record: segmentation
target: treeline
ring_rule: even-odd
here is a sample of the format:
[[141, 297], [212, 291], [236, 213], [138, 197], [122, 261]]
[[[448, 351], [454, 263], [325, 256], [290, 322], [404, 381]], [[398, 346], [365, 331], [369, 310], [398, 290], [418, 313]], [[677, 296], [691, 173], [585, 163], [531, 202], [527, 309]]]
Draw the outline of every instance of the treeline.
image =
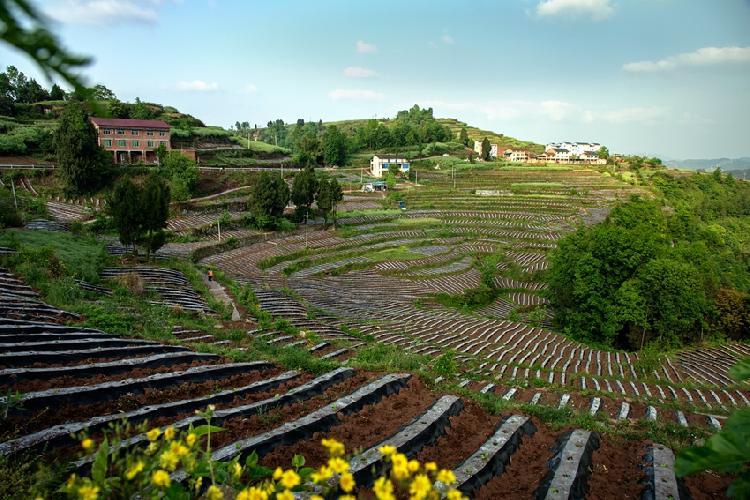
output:
[[63, 100], [65, 97], [65, 93], [61, 87], [54, 83], [49, 91], [34, 79], [26, 77], [23, 73], [13, 66], [8, 66], [4, 72], [0, 73], [0, 115], [8, 116], [12, 117], [24, 112], [28, 107], [28, 105], [42, 101], [57, 100]]
[[750, 184], [717, 171], [712, 174], [678, 177], [666, 172], [654, 174], [653, 187], [660, 196], [654, 201], [636, 197], [614, 209], [603, 224], [582, 228], [563, 239], [550, 256], [550, 267], [548, 271], [549, 297], [560, 325], [572, 338], [619, 348], [639, 349], [650, 344], [661, 346], [680, 346], [712, 338], [750, 339]]
[[[288, 124], [280, 119], [268, 122], [267, 127], [259, 132], [260, 140], [272, 144], [290, 149], [294, 152], [296, 162], [304, 166], [311, 165], [345, 165], [350, 155], [362, 150], [397, 148], [409, 146], [421, 146], [432, 143], [453, 141], [457, 140], [447, 125], [443, 125], [434, 118], [432, 108], [421, 109], [417, 104], [410, 109], [397, 112], [396, 118], [385, 123], [375, 120], [368, 120], [364, 125], [348, 129], [334, 125], [324, 126], [322, 122], [307, 122], [299, 118], [295, 124]], [[239, 133], [244, 134], [250, 131], [248, 122], [237, 122], [235, 126]]]

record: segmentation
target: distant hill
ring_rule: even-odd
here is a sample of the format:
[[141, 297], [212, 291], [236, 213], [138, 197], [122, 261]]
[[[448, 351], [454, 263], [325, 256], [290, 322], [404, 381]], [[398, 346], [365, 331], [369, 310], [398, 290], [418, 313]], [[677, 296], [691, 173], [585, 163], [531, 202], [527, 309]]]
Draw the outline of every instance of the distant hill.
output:
[[667, 165], [685, 169], [696, 170], [700, 169], [707, 170], [713, 170], [718, 167], [725, 171], [750, 169], [750, 157], [731, 158], [700, 159], [670, 160], [666, 162]]

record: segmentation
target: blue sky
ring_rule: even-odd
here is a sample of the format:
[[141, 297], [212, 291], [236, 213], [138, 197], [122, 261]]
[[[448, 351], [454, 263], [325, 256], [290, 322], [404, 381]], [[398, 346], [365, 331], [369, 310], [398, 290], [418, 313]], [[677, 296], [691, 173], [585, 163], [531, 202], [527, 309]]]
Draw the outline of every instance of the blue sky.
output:
[[[95, 63], [84, 71], [91, 83], [104, 83], [123, 100], [141, 99], [175, 106], [212, 124], [228, 126], [239, 120], [262, 126], [271, 118], [327, 120], [388, 116], [415, 103], [434, 107], [436, 116], [449, 116], [514, 137], [542, 142], [565, 140], [599, 141], [615, 152], [663, 155], [670, 158], [750, 156], [750, 0], [431, 0], [314, 0], [237, 1], [222, 0], [47, 0], [36, 4], [50, 17], [68, 48], [94, 57]], [[27, 74], [40, 78], [34, 66], [20, 55], [0, 47], [0, 65], [14, 64]]]

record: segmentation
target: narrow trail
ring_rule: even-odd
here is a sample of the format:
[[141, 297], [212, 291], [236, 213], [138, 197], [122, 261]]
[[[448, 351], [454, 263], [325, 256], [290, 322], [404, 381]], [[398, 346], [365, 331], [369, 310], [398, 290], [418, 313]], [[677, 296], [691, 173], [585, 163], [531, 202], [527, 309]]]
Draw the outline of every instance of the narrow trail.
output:
[[241, 319], [241, 316], [234, 303], [220, 283], [214, 280], [209, 280], [207, 274], [201, 273], [202, 281], [208, 286], [209, 290], [214, 297], [215, 298], [225, 304], [231, 306], [232, 310], [232, 315], [231, 317], [232, 321], [237, 321]]

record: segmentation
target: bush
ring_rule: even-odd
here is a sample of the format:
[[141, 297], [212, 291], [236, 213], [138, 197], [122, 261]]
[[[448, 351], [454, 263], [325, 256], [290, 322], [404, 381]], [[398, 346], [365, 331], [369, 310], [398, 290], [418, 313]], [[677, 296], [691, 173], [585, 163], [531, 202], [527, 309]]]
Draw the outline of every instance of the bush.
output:
[[5, 227], [18, 227], [22, 226], [23, 222], [15, 206], [13, 199], [12, 194], [3, 189], [0, 189], [0, 228]]

